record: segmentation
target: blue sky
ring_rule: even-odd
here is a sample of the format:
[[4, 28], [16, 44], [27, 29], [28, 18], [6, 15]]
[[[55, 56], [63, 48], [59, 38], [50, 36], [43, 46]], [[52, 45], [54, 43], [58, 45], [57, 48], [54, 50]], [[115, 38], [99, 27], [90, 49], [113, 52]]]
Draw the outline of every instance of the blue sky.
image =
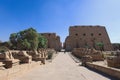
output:
[[38, 32], [42, 33], [47, 32], [54, 32], [61, 37], [61, 41], [63, 42], [67, 35], [68, 37], [68, 32], [69, 26], [78, 25], [99, 25], [106, 26], [110, 39], [112, 43], [120, 43], [120, 0], [0, 0], [0, 40], [5, 41], [9, 40], [9, 35], [14, 32], [17, 32], [24, 29], [31, 27], [35, 28]]

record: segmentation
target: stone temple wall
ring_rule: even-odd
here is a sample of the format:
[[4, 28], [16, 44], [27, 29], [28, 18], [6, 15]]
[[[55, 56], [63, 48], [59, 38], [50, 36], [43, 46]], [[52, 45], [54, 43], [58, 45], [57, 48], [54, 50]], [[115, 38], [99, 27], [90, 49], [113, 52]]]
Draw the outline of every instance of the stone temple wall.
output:
[[100, 50], [100, 46], [99, 48], [98, 44], [101, 43], [105, 45], [101, 48], [105, 50], [105, 51], [110, 50], [112, 50], [113, 49], [108, 35], [106, 30], [104, 26], [71, 26], [69, 29], [69, 37], [68, 35], [65, 41], [64, 46], [65, 50], [70, 51], [74, 48], [87, 48], [85, 47], [90, 48], [94, 48], [98, 50]]
[[55, 34], [57, 33], [39, 33], [46, 38], [47, 38], [48, 42], [47, 44], [47, 48], [52, 48], [58, 51], [60, 51], [62, 47], [62, 44], [60, 40], [60, 37]]

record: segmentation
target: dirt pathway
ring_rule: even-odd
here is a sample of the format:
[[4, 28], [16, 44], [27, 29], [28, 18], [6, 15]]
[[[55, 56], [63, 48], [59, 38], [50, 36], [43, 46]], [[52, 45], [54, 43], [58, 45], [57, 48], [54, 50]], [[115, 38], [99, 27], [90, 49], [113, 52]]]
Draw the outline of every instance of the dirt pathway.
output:
[[18, 77], [12, 80], [110, 80], [110, 79], [103, 76], [88, 69], [84, 67], [80, 66], [74, 62], [72, 58], [70, 57], [68, 53], [65, 53], [65, 54], [62, 52], [60, 52], [56, 58], [52, 61], [53, 62], [45, 65], [43, 65], [38, 67], [32, 70], [28, 73], [20, 77]]

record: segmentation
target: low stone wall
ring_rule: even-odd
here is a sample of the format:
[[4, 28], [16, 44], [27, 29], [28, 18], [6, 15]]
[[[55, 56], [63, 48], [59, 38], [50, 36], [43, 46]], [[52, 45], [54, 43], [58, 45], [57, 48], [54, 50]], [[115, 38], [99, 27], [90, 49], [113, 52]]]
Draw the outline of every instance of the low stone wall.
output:
[[109, 75], [120, 79], [120, 70], [113, 68], [99, 65], [87, 62], [86, 64], [88, 68], [89, 67], [92, 68], [107, 74]]
[[37, 66], [38, 66], [42, 63], [39, 61], [37, 62], [32, 62], [28, 64], [15, 65], [11, 68], [2, 70], [0, 70], [0, 80], [9, 80], [14, 77], [22, 75], [27, 72], [36, 67]]

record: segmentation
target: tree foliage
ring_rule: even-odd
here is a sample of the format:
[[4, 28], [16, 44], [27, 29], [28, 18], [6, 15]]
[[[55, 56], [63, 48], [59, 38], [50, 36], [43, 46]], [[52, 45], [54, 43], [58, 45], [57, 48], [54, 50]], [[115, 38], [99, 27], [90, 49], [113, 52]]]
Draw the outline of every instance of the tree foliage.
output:
[[5, 52], [9, 50], [6, 46], [0, 46], [0, 53], [1, 53]]
[[[17, 33], [12, 33], [10, 36], [10, 42], [12, 43], [12, 47], [13, 49], [26, 50], [35, 50], [40, 47], [44, 47], [42, 46], [47, 44], [45, 42], [44, 44], [45, 37], [44, 39], [41, 35], [40, 37], [36, 30], [32, 28], [28, 28], [28, 29], [21, 31]], [[43, 43], [42, 45], [38, 45], [42, 43]]]
[[39, 36], [38, 40], [39, 40], [38, 48], [47, 48], [47, 47], [46, 43], [47, 45], [47, 39], [44, 37], [40, 35]]
[[7, 41], [6, 42], [2, 42], [0, 43], [0, 47], [3, 46], [4, 46], [10, 49], [12, 44], [10, 43], [12, 42]]
[[17, 47], [17, 33], [12, 33], [10, 36], [10, 41], [12, 44], [12, 46], [15, 50]]

